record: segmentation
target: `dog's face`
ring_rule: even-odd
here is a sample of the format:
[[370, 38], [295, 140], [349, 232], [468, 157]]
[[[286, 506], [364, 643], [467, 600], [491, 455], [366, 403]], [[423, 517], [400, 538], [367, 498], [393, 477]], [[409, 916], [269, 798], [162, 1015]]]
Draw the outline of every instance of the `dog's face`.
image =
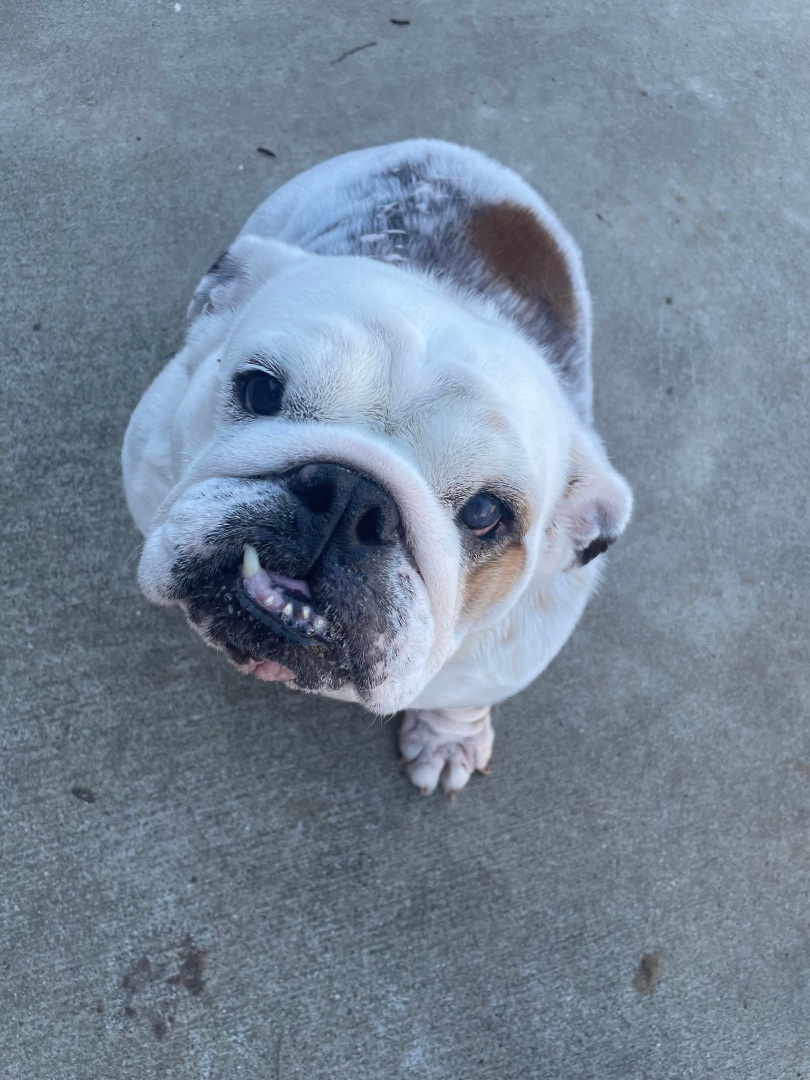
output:
[[596, 440], [580, 425], [536, 347], [481, 309], [473, 310], [440, 284], [367, 259], [313, 256], [265, 239], [245, 237], [213, 268], [197, 292], [187, 344], [145, 395], [130, 424], [123, 456], [129, 505], [146, 538], [138, 579], [150, 600], [183, 606], [192, 625], [240, 669], [299, 688], [358, 700], [374, 712], [391, 713], [411, 702], [459, 646], [471, 628], [498, 617], [534, 579], [583, 564], [606, 547], [625, 522], [627, 489], [607, 463]]

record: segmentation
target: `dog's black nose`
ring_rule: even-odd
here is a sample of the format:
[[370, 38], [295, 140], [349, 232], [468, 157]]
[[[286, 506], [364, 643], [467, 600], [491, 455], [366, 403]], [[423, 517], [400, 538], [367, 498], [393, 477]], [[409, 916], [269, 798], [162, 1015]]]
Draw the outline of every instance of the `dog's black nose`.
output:
[[295, 512], [298, 535], [302, 550], [311, 567], [328, 545], [347, 562], [361, 561], [371, 555], [374, 549], [394, 542], [400, 534], [400, 516], [394, 500], [382, 487], [368, 477], [334, 463], [311, 463], [287, 475], [287, 487], [296, 498]]

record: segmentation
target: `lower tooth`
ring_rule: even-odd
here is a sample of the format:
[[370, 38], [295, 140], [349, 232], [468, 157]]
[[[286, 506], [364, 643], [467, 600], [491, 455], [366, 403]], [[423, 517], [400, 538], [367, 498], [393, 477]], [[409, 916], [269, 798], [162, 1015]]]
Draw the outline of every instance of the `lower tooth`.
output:
[[293, 607], [291, 603], [287, 603], [283, 609], [282, 614], [288, 617], [292, 615], [293, 611]]

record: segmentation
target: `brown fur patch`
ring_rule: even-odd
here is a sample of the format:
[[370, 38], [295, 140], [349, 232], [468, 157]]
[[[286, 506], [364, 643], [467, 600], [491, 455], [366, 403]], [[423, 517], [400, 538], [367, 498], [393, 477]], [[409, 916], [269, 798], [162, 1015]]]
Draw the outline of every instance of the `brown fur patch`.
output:
[[518, 636], [519, 626], [517, 620], [513, 619], [505, 619], [505, 624], [502, 628], [498, 636], [498, 643], [501, 648], [508, 648], [514, 644]]
[[501, 554], [485, 561], [471, 564], [468, 570], [464, 587], [463, 613], [468, 617], [478, 618], [507, 595], [522, 574], [525, 565], [526, 553], [522, 544], [514, 544]]
[[552, 597], [547, 593], [541, 590], [533, 593], [530, 597], [530, 603], [534, 610], [542, 614], [548, 611], [552, 603]]
[[498, 432], [506, 431], [508, 426], [504, 417], [501, 413], [493, 410], [488, 410], [484, 417], [484, 422], [492, 429]]
[[468, 227], [468, 238], [474, 249], [484, 258], [494, 277], [508, 284], [515, 293], [531, 303], [544, 302], [563, 326], [571, 328], [576, 324], [577, 309], [573, 285], [569, 275], [565, 256], [554, 239], [530, 209], [507, 201], [484, 205], [474, 212]]

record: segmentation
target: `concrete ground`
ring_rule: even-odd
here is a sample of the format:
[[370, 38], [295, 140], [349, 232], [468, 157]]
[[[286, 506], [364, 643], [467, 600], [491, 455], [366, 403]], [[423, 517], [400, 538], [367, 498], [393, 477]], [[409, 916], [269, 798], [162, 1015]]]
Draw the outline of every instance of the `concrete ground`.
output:
[[[810, 730], [808, 726], [807, 427], [810, 21], [806, 0], [661, 0], [657, 3], [365, 2], [96, 3], [5, 4], [0, 78], [5, 316], [2, 322], [3, 617], [0, 926], [0, 1076], [8, 1080], [527, 1078], [806, 1080], [810, 1075]], [[574, 638], [535, 686], [497, 709], [494, 776], [474, 781], [455, 804], [419, 797], [395, 767], [394, 730], [354, 709], [242, 680], [188, 632], [179, 613], [147, 608], [133, 580], [138, 539], [121, 498], [118, 450], [130, 409], [180, 341], [185, 307], [196, 281], [258, 202], [281, 181], [332, 153], [421, 133], [455, 139], [496, 155], [535, 182], [581, 242], [594, 296], [598, 427], [638, 496], [635, 518]]]

